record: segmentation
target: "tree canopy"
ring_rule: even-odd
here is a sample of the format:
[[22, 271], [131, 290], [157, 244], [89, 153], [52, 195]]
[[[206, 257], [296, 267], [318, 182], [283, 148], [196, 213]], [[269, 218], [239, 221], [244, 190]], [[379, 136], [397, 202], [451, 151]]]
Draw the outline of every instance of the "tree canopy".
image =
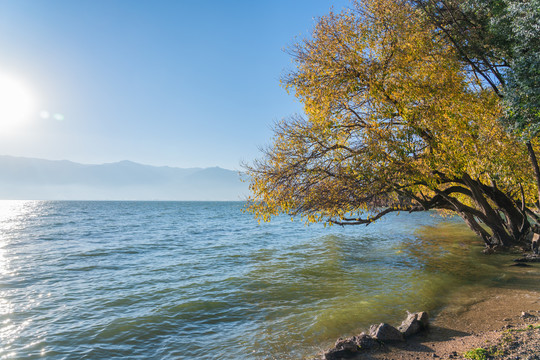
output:
[[531, 142], [540, 133], [540, 0], [527, 1], [517, 0], [411, 0], [412, 4], [421, 9], [435, 28], [450, 41], [457, 51], [460, 59], [474, 76], [480, 79], [502, 99], [504, 112], [500, 119], [507, 131], [517, 136], [526, 144], [536, 181], [536, 186], [540, 197], [540, 171], [536, 154]]
[[536, 136], [540, 129], [540, 0], [410, 0], [413, 5], [423, 10], [431, 23], [451, 41], [461, 59], [466, 62], [472, 72], [490, 86], [500, 97], [505, 99], [505, 116], [501, 118], [509, 128], [525, 139], [530, 139]]
[[528, 162], [526, 145], [500, 123], [506, 108], [499, 93], [506, 90], [503, 77], [493, 86], [486, 86], [493, 74], [479, 75], [464, 58], [464, 52], [417, 2], [404, 0], [366, 0], [353, 3], [353, 9], [320, 17], [310, 37], [295, 44], [290, 50], [295, 62], [295, 69], [283, 77], [283, 84], [304, 106], [305, 116], [294, 116], [276, 124], [273, 141], [261, 158], [247, 167], [252, 193], [247, 209], [263, 221], [281, 213], [302, 216], [307, 222], [324, 221], [341, 225], [370, 223], [391, 212], [437, 210], [456, 213], [491, 247], [522, 243], [531, 226], [530, 218], [537, 219], [531, 208], [537, 199], [533, 172]]

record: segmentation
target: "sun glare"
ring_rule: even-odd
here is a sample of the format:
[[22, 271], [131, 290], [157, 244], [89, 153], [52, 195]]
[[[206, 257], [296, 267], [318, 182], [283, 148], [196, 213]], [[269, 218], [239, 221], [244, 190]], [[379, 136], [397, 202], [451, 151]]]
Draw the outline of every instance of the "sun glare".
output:
[[30, 92], [21, 81], [13, 77], [0, 73], [0, 129], [3, 130], [13, 129], [28, 119], [32, 112], [33, 108], [33, 100]]

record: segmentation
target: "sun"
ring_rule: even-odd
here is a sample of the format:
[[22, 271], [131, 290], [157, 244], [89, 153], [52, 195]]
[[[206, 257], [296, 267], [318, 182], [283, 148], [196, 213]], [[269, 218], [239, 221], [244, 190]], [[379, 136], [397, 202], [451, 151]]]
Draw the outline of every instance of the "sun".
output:
[[32, 112], [33, 108], [33, 99], [30, 92], [23, 83], [14, 77], [0, 73], [0, 130], [5, 130], [15, 128], [26, 120]]

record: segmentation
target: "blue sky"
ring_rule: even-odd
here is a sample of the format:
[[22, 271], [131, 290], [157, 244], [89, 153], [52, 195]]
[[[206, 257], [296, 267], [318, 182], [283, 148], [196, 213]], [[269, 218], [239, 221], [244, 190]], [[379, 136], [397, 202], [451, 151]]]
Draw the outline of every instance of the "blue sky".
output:
[[147, 164], [186, 167], [218, 166], [237, 170], [241, 161], [249, 161], [258, 156], [258, 148], [270, 142], [272, 122], [301, 111], [301, 106], [279, 86], [279, 77], [292, 66], [291, 58], [283, 50], [296, 39], [309, 35], [317, 17], [326, 14], [332, 6], [338, 11], [350, 5], [348, 0], [211, 1], [207, 0], [147, 1], [125, 0], [0, 0], [0, 72], [23, 84], [33, 100], [23, 126], [0, 132], [0, 154], [7, 155], [69, 160], [86, 163], [99, 163], [130, 160]]

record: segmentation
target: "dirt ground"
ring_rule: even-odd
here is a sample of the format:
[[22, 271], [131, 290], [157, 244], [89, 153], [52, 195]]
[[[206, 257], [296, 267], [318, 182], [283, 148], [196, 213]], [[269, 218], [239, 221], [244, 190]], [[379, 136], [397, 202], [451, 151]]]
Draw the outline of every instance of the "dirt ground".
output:
[[[521, 290], [509, 288], [488, 288], [472, 296], [457, 301], [440, 312], [431, 323], [429, 331], [410, 338], [404, 343], [389, 345], [380, 350], [363, 353], [356, 358], [364, 360], [411, 360], [440, 358], [441, 359], [465, 359], [465, 353], [471, 350], [481, 348], [489, 350], [488, 358], [499, 359], [528, 360], [540, 359], [540, 310], [540, 292], [528, 290]], [[530, 315], [522, 316], [523, 311]]]

